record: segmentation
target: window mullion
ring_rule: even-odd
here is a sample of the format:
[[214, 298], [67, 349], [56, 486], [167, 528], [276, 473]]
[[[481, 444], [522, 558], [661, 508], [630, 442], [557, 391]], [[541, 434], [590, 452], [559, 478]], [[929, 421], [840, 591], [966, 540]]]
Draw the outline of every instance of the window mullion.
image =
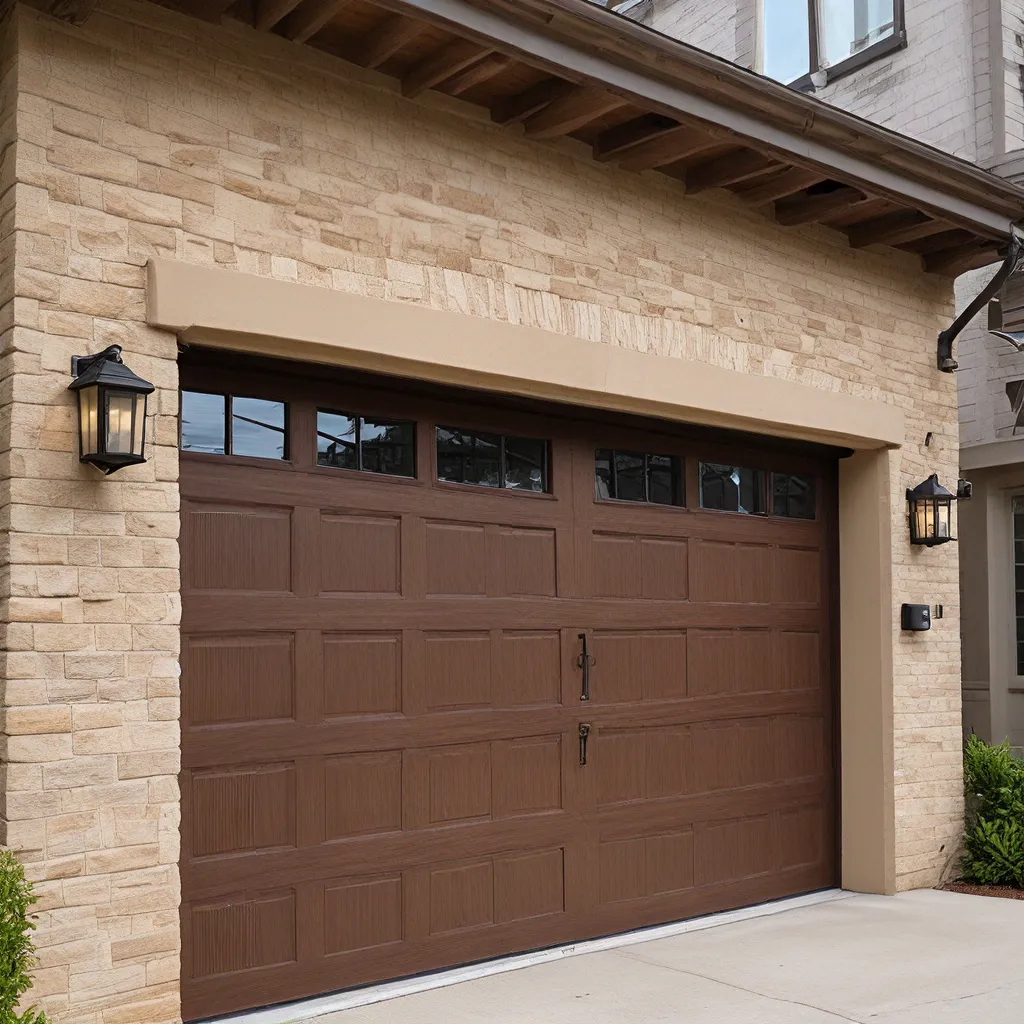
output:
[[821, 22], [820, 11], [820, 4], [823, 0], [808, 0], [808, 31], [809, 53], [809, 71], [812, 73], [820, 69], [820, 26]]

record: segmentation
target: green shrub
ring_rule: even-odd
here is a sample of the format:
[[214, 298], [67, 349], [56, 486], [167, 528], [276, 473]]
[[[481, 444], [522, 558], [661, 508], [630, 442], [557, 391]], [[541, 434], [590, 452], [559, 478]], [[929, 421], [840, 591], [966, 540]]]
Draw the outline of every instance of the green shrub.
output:
[[30, 971], [34, 963], [34, 950], [30, 933], [34, 926], [28, 918], [29, 907], [36, 902], [31, 885], [25, 878], [23, 867], [11, 851], [4, 849], [0, 851], [0, 1024], [47, 1024], [46, 1015], [31, 1008], [18, 1015], [16, 1011], [19, 1000], [31, 987]]
[[972, 735], [966, 745], [964, 757], [966, 804], [967, 815], [964, 842], [963, 876], [966, 881], [992, 885], [1005, 885], [1024, 888], [1024, 764], [1011, 754], [1008, 742], [991, 747]]

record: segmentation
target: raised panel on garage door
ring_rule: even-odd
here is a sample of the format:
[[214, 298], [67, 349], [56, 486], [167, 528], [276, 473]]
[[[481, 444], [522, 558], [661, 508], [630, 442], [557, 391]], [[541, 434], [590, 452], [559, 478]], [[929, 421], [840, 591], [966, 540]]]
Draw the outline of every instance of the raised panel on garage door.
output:
[[[250, 373], [191, 350], [182, 365], [183, 387], [227, 391], [243, 377], [245, 394], [286, 404], [288, 460], [182, 453], [182, 989], [185, 1020], [213, 1016], [807, 891], [834, 882], [834, 789], [829, 633], [828, 462], [805, 453], [796, 468], [820, 474], [822, 513], [814, 522], [703, 511], [683, 483], [694, 478], [703, 443], [669, 427], [620, 438], [617, 427], [460, 394], [402, 392], [392, 381], [271, 366]], [[543, 452], [541, 490], [437, 480], [437, 426], [463, 438], [509, 439], [516, 459]], [[676, 480], [649, 479], [651, 502], [613, 499], [595, 483], [595, 451], [654, 451], [656, 472], [671, 464]], [[374, 423], [371, 465], [393, 472], [361, 472], [358, 432], [338, 438], [346, 423]], [[403, 424], [397, 443], [416, 448], [386, 461], [387, 423]], [[583, 701], [582, 636], [587, 640], [589, 699]], [[326, 439], [317, 434], [318, 410], [331, 410]], [[459, 472], [449, 440], [445, 473]], [[584, 766], [580, 724], [589, 725]], [[505, 483], [499, 462], [487, 482]]]

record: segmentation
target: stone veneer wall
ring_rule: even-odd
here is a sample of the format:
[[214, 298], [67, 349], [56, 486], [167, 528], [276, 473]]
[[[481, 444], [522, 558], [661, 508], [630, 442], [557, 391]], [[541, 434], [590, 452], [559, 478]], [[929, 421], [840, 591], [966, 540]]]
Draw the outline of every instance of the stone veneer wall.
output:
[[[488, 123], [485, 113], [435, 94], [415, 103], [402, 99], [392, 81], [236, 24], [217, 27], [132, 0], [104, 0], [80, 30], [19, 6], [11, 29], [17, 36], [16, 274], [5, 321], [2, 402], [9, 576], [4, 577], [6, 633], [7, 842], [22, 853], [39, 885], [41, 967], [35, 994], [59, 1024], [143, 1024], [177, 1020], [178, 594], [175, 337], [145, 325], [144, 263], [155, 255], [496, 318], [894, 403], [907, 414], [908, 442], [893, 460], [894, 603], [897, 871], [901, 888], [934, 884], [955, 844], [961, 823], [957, 546], [910, 552], [902, 491], [934, 470], [955, 480], [957, 461], [955, 378], [934, 371], [934, 338], [953, 308], [950, 282], [925, 276], [912, 257], [851, 251], [840, 234], [817, 228], [785, 231], [721, 193], [686, 199], [677, 183], [655, 174], [635, 176], [591, 162], [588, 150], [572, 143], [534, 144]], [[132, 369], [156, 382], [153, 459], [105, 481], [78, 463], [68, 358], [120, 342]], [[903, 600], [942, 602], [947, 613], [927, 635], [900, 635], [896, 611]], [[10, 287], [9, 259], [0, 279]]]

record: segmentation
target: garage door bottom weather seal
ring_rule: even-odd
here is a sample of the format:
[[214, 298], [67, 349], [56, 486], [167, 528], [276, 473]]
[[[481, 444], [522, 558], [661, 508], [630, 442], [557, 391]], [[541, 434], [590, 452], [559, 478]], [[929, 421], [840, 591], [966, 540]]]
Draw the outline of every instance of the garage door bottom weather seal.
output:
[[326, 995], [278, 1006], [244, 1012], [217, 1018], [209, 1024], [297, 1024], [342, 1011], [555, 961], [587, 953], [610, 950], [728, 924], [750, 920], [850, 897], [855, 894], [835, 888], [800, 896], [773, 901], [749, 907], [530, 952]]

